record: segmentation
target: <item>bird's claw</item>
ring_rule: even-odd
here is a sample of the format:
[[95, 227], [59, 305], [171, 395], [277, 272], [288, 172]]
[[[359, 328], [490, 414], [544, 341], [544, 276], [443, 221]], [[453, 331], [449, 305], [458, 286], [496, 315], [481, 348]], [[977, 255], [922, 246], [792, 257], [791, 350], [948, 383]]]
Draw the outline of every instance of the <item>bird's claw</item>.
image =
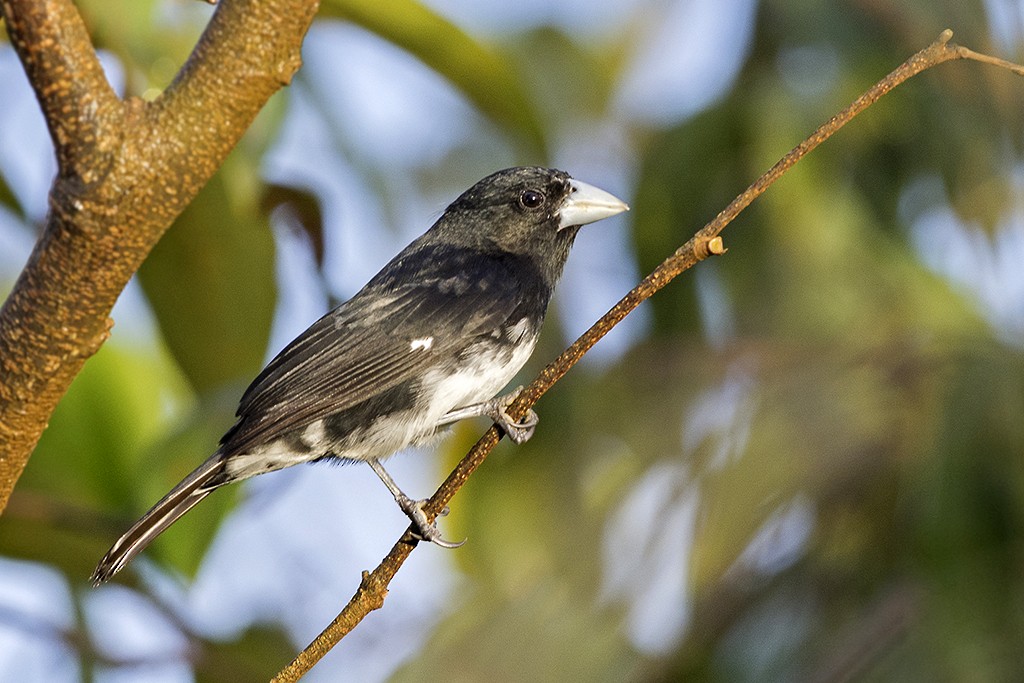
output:
[[[435, 544], [441, 547], [452, 549], [462, 546], [466, 541], [454, 542], [445, 540], [434, 522], [429, 521], [423, 509], [428, 500], [414, 500], [406, 496], [396, 499], [401, 509], [410, 519], [414, 528], [413, 535], [418, 538]], [[445, 506], [436, 516], [441, 517], [446, 516], [449, 512], [449, 507]]]
[[523, 391], [523, 385], [509, 393], [492, 399], [488, 416], [495, 421], [511, 440], [519, 446], [531, 438], [539, 421], [538, 415], [530, 408], [520, 421], [515, 420], [508, 414], [507, 410]]

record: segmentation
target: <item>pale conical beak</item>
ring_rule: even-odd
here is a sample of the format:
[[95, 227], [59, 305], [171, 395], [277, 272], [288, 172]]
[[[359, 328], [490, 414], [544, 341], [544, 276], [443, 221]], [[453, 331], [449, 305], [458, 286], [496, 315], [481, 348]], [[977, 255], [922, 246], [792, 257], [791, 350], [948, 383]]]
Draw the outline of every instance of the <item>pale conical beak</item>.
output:
[[580, 226], [613, 216], [629, 209], [627, 204], [613, 195], [596, 187], [574, 179], [569, 179], [570, 191], [559, 211], [559, 230], [574, 226]]

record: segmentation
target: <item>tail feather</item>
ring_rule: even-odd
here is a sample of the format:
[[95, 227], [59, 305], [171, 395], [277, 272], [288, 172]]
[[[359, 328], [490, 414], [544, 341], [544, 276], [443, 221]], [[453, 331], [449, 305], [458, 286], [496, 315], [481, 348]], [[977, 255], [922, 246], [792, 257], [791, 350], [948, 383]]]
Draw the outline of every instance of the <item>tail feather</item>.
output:
[[99, 562], [90, 579], [94, 586], [98, 586], [110, 578], [147, 547], [151, 541], [218, 487], [230, 481], [223, 479], [224, 460], [219, 453], [212, 456], [191, 473], [158, 502], [126, 532], [119, 538]]

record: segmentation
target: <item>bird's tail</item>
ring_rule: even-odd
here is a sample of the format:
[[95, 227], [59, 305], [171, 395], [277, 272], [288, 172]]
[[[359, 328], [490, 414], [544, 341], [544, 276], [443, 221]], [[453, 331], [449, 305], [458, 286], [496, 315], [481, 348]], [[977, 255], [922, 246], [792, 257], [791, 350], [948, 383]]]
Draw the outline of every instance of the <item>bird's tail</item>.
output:
[[158, 502], [126, 532], [119, 538], [99, 562], [90, 579], [94, 586], [98, 586], [119, 571], [161, 533], [218, 487], [231, 480], [224, 477], [224, 461], [219, 451], [208, 459], [191, 473]]

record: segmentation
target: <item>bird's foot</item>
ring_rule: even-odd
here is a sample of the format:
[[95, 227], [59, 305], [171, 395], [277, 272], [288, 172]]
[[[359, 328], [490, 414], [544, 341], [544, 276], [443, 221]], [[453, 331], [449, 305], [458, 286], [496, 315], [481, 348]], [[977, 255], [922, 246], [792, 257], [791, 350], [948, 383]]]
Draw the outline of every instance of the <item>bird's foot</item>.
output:
[[523, 444], [531, 438], [539, 421], [538, 415], [530, 408], [520, 421], [515, 420], [508, 414], [507, 410], [523, 391], [524, 386], [519, 386], [514, 390], [504, 395], [496, 397], [486, 403], [486, 415], [499, 425], [512, 441], [517, 444]]
[[[418, 538], [435, 544], [442, 547], [451, 549], [461, 547], [466, 541], [454, 542], [445, 540], [435, 523], [428, 520], [424, 509], [427, 499], [419, 500], [414, 500], [403, 494], [395, 497], [399, 506], [412, 522], [414, 529], [413, 534]], [[450, 510], [446, 505], [437, 516], [439, 517], [446, 516]]]

